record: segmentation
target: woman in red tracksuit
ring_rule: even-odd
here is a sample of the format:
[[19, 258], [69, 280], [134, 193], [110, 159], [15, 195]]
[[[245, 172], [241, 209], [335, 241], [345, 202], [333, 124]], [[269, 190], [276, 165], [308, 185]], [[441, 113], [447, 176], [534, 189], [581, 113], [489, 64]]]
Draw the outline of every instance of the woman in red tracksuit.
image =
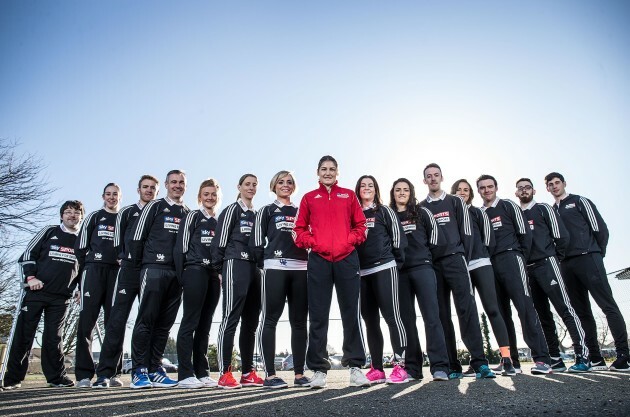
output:
[[365, 353], [359, 313], [360, 299], [360, 282], [358, 254], [354, 248], [366, 240], [366, 220], [355, 193], [351, 189], [342, 188], [337, 185], [338, 166], [334, 157], [328, 155], [321, 158], [318, 165], [319, 188], [306, 194], [301, 201], [293, 234], [296, 245], [301, 248], [310, 249], [307, 269], [308, 277], [307, 287], [310, 323], [308, 348], [306, 358], [307, 366], [315, 372], [309, 383], [312, 388], [322, 388], [326, 386], [326, 372], [330, 367], [326, 351], [329, 316], [333, 285], [336, 289], [344, 332], [342, 365], [350, 367], [350, 386], [369, 386], [369, 381], [359, 368], [365, 364]]

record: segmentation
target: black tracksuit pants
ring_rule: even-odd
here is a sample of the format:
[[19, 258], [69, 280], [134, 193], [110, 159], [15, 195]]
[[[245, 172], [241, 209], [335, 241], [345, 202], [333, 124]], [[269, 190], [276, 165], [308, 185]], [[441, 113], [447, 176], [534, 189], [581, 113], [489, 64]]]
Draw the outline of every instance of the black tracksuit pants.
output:
[[485, 265], [470, 271], [471, 281], [478, 293], [484, 309], [488, 317], [494, 334], [497, 340], [499, 347], [509, 346], [509, 338], [507, 329], [501, 311], [497, 297], [496, 288], [496, 282], [492, 265]]
[[381, 327], [379, 309], [389, 329], [391, 345], [396, 359], [400, 358], [404, 363], [407, 344], [407, 334], [401, 318], [399, 298], [399, 274], [396, 266], [388, 269], [380, 271], [361, 277], [361, 315], [365, 323], [368, 346], [372, 357], [372, 367], [383, 371], [383, 357], [384, 341]]
[[365, 363], [365, 352], [360, 315], [360, 289], [361, 285], [358, 255], [355, 250], [345, 258], [335, 262], [330, 262], [314, 252], [310, 252], [308, 263], [308, 304], [310, 324], [306, 361], [308, 368], [314, 371], [327, 372], [330, 368], [330, 364], [327, 359], [327, 338], [333, 286], [336, 290], [343, 328], [342, 365], [352, 367], [362, 367]]
[[628, 355], [628, 335], [625, 321], [614, 298], [607, 278], [602, 256], [598, 253], [590, 253], [584, 255], [563, 259], [561, 269], [571, 302], [581, 322], [585, 332], [585, 341], [592, 357], [602, 357], [597, 340], [597, 328], [590, 304], [589, 293], [605, 315], [615, 343], [617, 355]]
[[289, 313], [289, 320], [291, 328], [291, 346], [294, 362], [294, 374], [303, 374], [305, 359], [307, 340], [308, 301], [307, 292], [307, 270], [292, 270], [266, 269], [262, 271], [261, 288], [261, 298], [262, 312], [258, 332], [258, 338], [267, 376], [275, 375], [276, 330], [277, 324], [284, 310], [285, 300], [288, 301]]
[[[506, 251], [491, 257], [497, 283], [497, 295], [501, 300], [502, 313], [507, 326], [509, 326], [509, 321], [506, 310], [510, 310], [509, 301], [512, 301], [519, 315], [523, 332], [523, 338], [531, 350], [533, 359], [537, 362], [551, 363], [546, 340], [532, 300], [523, 257], [520, 252]], [[516, 347], [515, 332], [514, 339], [510, 339], [511, 356], [518, 358], [518, 351]], [[509, 329], [508, 334], [512, 337]]]
[[26, 290], [21, 304], [14, 335], [10, 348], [4, 382], [5, 386], [16, 384], [24, 380], [28, 370], [30, 353], [40, 320], [43, 312], [44, 318], [44, 328], [42, 338], [41, 363], [43, 372], [48, 383], [60, 383], [62, 378], [66, 375], [64, 361], [62, 337], [68, 302], [68, 299], [40, 294]]
[[119, 269], [113, 293], [112, 303], [108, 319], [105, 330], [105, 335], [100, 355], [96, 373], [98, 377], [112, 378], [112, 377], [120, 374], [121, 369], [124, 340], [127, 322], [134, 302], [139, 293], [140, 285], [140, 270], [124, 266]]
[[575, 354], [582, 355], [588, 358], [589, 352], [585, 342], [585, 335], [581, 322], [570, 301], [567, 289], [560, 271], [560, 263], [555, 256], [543, 259], [527, 266], [527, 269], [533, 302], [539, 317], [551, 357], [560, 357], [559, 343], [556, 328], [556, 324], [550, 309], [549, 300], [551, 302], [567, 328], [572, 341]]
[[260, 311], [261, 298], [260, 293], [260, 275], [255, 263], [236, 259], [229, 259], [224, 262], [222, 275], [223, 299], [223, 316], [218, 335], [218, 362], [220, 373], [230, 371], [235, 332], [240, 319], [241, 323], [239, 341], [240, 354], [242, 359], [242, 373], [247, 373], [254, 369], [253, 364], [253, 356], [255, 345], [255, 337]]
[[180, 283], [183, 289], [183, 315], [177, 338], [177, 351], [179, 363], [178, 372], [178, 377], [180, 381], [193, 376], [200, 378], [209, 376], [209, 366], [207, 356], [210, 330], [213, 316], [219, 300], [221, 290], [219, 277], [215, 270], [199, 266], [188, 266], [183, 271]]
[[438, 371], [448, 372], [449, 363], [443, 327], [440, 320], [439, 313], [436, 276], [432, 266], [428, 265], [401, 271], [399, 291], [400, 295], [400, 308], [408, 339], [405, 362], [405, 368], [411, 376], [418, 379], [422, 378], [423, 355], [416, 322], [415, 299], [417, 299], [425, 327], [427, 352], [430, 364], [430, 370], [432, 374]]
[[468, 273], [466, 261], [462, 254], [454, 254], [434, 261], [434, 266], [437, 278], [437, 284], [440, 319], [443, 327], [446, 343], [450, 369], [456, 372], [462, 372], [462, 368], [457, 356], [456, 337], [451, 318], [451, 292], [459, 321], [459, 325], [462, 339], [471, 356], [471, 366], [477, 371], [481, 365], [488, 365], [483, 348], [483, 344], [478, 314], [471, 281]]
[[175, 270], [148, 267], [142, 269], [141, 274], [140, 299], [137, 316], [132, 337], [132, 361], [134, 373], [141, 368], [147, 368], [149, 373], [156, 372], [160, 367], [170, 330], [175, 321], [181, 300], [181, 288]]
[[113, 293], [119, 268], [117, 265], [99, 264], [87, 264], [81, 280], [81, 306], [77, 331], [76, 355], [75, 360], [75, 372], [76, 380], [91, 379], [95, 376], [95, 366], [92, 354], [92, 343], [94, 330], [102, 307], [104, 311], [104, 325], [108, 324], [112, 303]]

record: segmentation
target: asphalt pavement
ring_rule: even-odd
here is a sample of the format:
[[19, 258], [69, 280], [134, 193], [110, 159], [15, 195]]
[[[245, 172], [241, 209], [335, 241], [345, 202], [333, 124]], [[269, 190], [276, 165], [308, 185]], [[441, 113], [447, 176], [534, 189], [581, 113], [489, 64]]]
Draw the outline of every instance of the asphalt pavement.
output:
[[[584, 374], [563, 373], [536, 377], [527, 372], [521, 375], [484, 380], [467, 379], [432, 383], [431, 378], [397, 385], [382, 384], [366, 388], [348, 387], [349, 372], [345, 370], [329, 371], [327, 388], [318, 390], [299, 388], [273, 390], [255, 387], [232, 390], [208, 389], [199, 390], [169, 389], [132, 390], [128, 388], [106, 389], [44, 388], [45, 384], [42, 378], [31, 378], [19, 389], [0, 393], [0, 416], [64, 416], [204, 416], [338, 416], [481, 416], [563, 416], [630, 416], [630, 374], [609, 371]], [[288, 382], [293, 380], [290, 371], [277, 373]], [[130, 376], [123, 376], [124, 383], [128, 386]]]

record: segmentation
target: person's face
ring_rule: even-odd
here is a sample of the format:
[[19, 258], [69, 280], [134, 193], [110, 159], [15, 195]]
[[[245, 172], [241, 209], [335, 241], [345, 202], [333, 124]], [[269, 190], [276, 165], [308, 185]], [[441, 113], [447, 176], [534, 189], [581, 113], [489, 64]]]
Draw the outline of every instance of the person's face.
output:
[[247, 176], [244, 180], [241, 185], [238, 186], [238, 189], [241, 196], [250, 200], [254, 199], [257, 189], [257, 179], [251, 176]]
[[286, 175], [279, 179], [274, 187], [274, 191], [278, 198], [288, 198], [292, 195], [295, 190], [295, 183], [293, 177], [290, 175]]
[[62, 224], [67, 228], [72, 230], [76, 229], [82, 220], [82, 216], [81, 211], [70, 207], [68, 207], [63, 211], [61, 219], [62, 219]]
[[202, 188], [200, 192], [200, 200], [202, 205], [205, 209], [209, 210], [213, 209], [216, 205], [218, 201], [218, 195], [216, 187], [212, 186], [208, 186]]
[[336, 165], [331, 161], [324, 161], [318, 170], [318, 174], [319, 180], [322, 184], [326, 186], [330, 186], [334, 185], [338, 175], [338, 171]]
[[485, 202], [491, 202], [495, 200], [496, 196], [497, 188], [495, 185], [493, 180], [487, 179], [488, 180], [483, 180], [478, 183], [478, 189], [479, 193], [484, 201]]
[[535, 194], [535, 191], [532, 186], [528, 181], [521, 181], [517, 183], [517, 188], [515, 194], [515, 196], [519, 199], [521, 203], [526, 204], [530, 203], [532, 201]]
[[186, 190], [186, 179], [185, 175], [181, 174], [171, 174], [167, 179], [165, 186], [167, 191], [167, 195], [170, 199], [175, 200], [180, 200], [183, 196]]
[[409, 185], [405, 182], [399, 182], [394, 185], [394, 198], [397, 205], [405, 205], [409, 202], [410, 196], [410, 189]]
[[120, 202], [120, 196], [119, 189], [115, 186], [108, 186], [105, 190], [102, 196], [104, 203], [106, 208], [110, 210], [116, 210]]
[[547, 190], [555, 197], [561, 197], [565, 192], [566, 183], [561, 181], [559, 178], [556, 177], [551, 180], [547, 182]]
[[441, 172], [438, 168], [430, 167], [425, 170], [423, 182], [428, 186], [430, 192], [435, 192], [439, 191], [441, 187], [441, 183], [443, 180]]
[[374, 200], [375, 194], [375, 186], [373, 180], [369, 178], [363, 178], [360, 183], [360, 191], [359, 189], [360, 196], [359, 196], [362, 201], [370, 202]]
[[142, 202], [147, 203], [155, 199], [158, 193], [158, 183], [154, 181], [149, 179], [141, 180], [140, 186], [137, 191]]
[[470, 195], [470, 186], [465, 182], [463, 181], [459, 183], [455, 194], [463, 198], [466, 203], [469, 203]]

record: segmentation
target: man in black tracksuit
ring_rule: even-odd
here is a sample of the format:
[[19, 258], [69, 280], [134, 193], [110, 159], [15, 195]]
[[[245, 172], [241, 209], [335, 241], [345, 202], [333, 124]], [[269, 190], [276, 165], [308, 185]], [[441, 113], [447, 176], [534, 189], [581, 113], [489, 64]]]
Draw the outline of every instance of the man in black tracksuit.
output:
[[73, 381], [67, 377], [64, 362], [62, 336], [64, 321], [69, 301], [76, 285], [79, 272], [79, 264], [75, 255], [75, 243], [84, 211], [82, 203], [78, 201], [67, 201], [60, 207], [61, 225], [45, 227], [31, 240], [18, 262], [22, 273], [22, 283], [26, 288], [23, 292], [13, 338], [8, 347], [9, 351], [7, 368], [3, 383], [5, 389], [19, 388], [27, 373], [30, 353], [42, 313], [44, 314], [44, 328], [42, 338], [42, 354], [41, 359], [42, 369], [49, 386], [62, 387], [70, 387], [74, 385]]
[[92, 339], [95, 326], [102, 306], [104, 313], [105, 326], [108, 321], [112, 303], [112, 298], [119, 266], [113, 243], [116, 219], [122, 194], [119, 186], [113, 183], [109, 183], [104, 188], [102, 197], [104, 201], [103, 208], [88, 215], [82, 225], [76, 244], [76, 253], [81, 268], [85, 267], [80, 282], [80, 297], [81, 307], [77, 332], [76, 356], [75, 361], [75, 374], [78, 388], [91, 388], [91, 380], [95, 373], [95, 367], [92, 355]]
[[119, 387], [123, 386], [118, 376], [120, 371], [119, 366], [122, 356], [126, 326], [133, 303], [139, 293], [140, 283], [140, 268], [133, 265], [130, 259], [129, 247], [135, 225], [145, 205], [156, 198], [160, 182], [152, 175], [143, 175], [139, 181], [137, 191], [140, 197], [137, 203], [122, 208], [116, 217], [116, 223], [114, 233], [114, 246], [120, 265], [116, 280], [112, 298], [111, 308], [105, 331], [105, 336], [101, 349], [98, 366], [96, 371], [97, 379], [93, 386], [95, 388]]
[[183, 201], [183, 196], [186, 190], [186, 177], [184, 171], [172, 170], [167, 175], [165, 186], [167, 190], [167, 197], [152, 201], [145, 206], [133, 230], [133, 237], [130, 243], [131, 262], [136, 268], [141, 265], [140, 301], [132, 338], [132, 354], [133, 372], [131, 388], [166, 387], [174, 387], [178, 382], [169, 378], [160, 364], [171, 328], [175, 320], [181, 299], [181, 287], [178, 281], [173, 256], [173, 252], [181, 220], [190, 211]]
[[523, 178], [516, 182], [517, 189], [516, 195], [520, 202], [532, 233], [532, 246], [527, 263], [527, 269], [533, 301], [544, 332], [552, 361], [551, 365], [554, 372], [562, 372], [567, 369], [560, 356], [559, 343], [554, 319], [549, 304], [550, 300], [566, 326], [571, 337], [576, 358], [576, 363], [569, 368], [569, 372], [586, 372], [590, 370], [590, 365], [581, 322], [571, 304], [563, 278], [560, 272], [560, 262], [563, 260], [570, 236], [563, 222], [556, 214], [552, 207], [544, 203], [538, 203], [533, 200], [535, 193], [531, 179]]
[[483, 207], [491, 222], [495, 233], [496, 245], [490, 254], [497, 282], [497, 296], [503, 309], [505, 319], [506, 310], [510, 309], [509, 300], [513, 302], [521, 321], [523, 332], [523, 338], [532, 351], [532, 357], [536, 362], [532, 370], [532, 374], [544, 374], [551, 373], [550, 360], [546, 341], [531, 298], [527, 275], [525, 269], [527, 259], [531, 250], [532, 234], [526, 224], [520, 207], [510, 200], [499, 199], [496, 195], [497, 183], [494, 177], [487, 175], [482, 175], [477, 181], [478, 190], [484, 201]]
[[[448, 194], [442, 190], [440, 185], [443, 179], [440, 167], [436, 164], [429, 164], [424, 171], [424, 183], [427, 184], [430, 192], [426, 200], [422, 201], [421, 205], [431, 211], [439, 227], [439, 233], [445, 236], [445, 244], [432, 249], [434, 267], [437, 277], [440, 316], [446, 339], [455, 337], [447, 323], [451, 320], [450, 293], [452, 292], [459, 322], [462, 339], [471, 354], [471, 365], [477, 373], [477, 378], [495, 378], [494, 373], [487, 367], [488, 362], [483, 351], [483, 344], [475, 298], [467, 267], [467, 262], [470, 255], [472, 236], [472, 228], [467, 207], [461, 198]], [[457, 352], [452, 350], [452, 344], [447, 343], [447, 347], [451, 371], [448, 378], [453, 379], [463, 378], [461, 364], [457, 358]]]
[[585, 330], [585, 340], [590, 353], [592, 370], [605, 370], [606, 366], [597, 341], [597, 328], [590, 305], [589, 293], [606, 316], [615, 343], [617, 358], [609, 370], [630, 372], [627, 328], [624, 319], [614, 298], [607, 278], [603, 261], [606, 251], [609, 235], [607, 226], [594, 204], [586, 198], [566, 193], [564, 176], [554, 171], [545, 177], [547, 189], [556, 199], [555, 209], [567, 228], [571, 237], [560, 269], [565, 280], [570, 299]]

